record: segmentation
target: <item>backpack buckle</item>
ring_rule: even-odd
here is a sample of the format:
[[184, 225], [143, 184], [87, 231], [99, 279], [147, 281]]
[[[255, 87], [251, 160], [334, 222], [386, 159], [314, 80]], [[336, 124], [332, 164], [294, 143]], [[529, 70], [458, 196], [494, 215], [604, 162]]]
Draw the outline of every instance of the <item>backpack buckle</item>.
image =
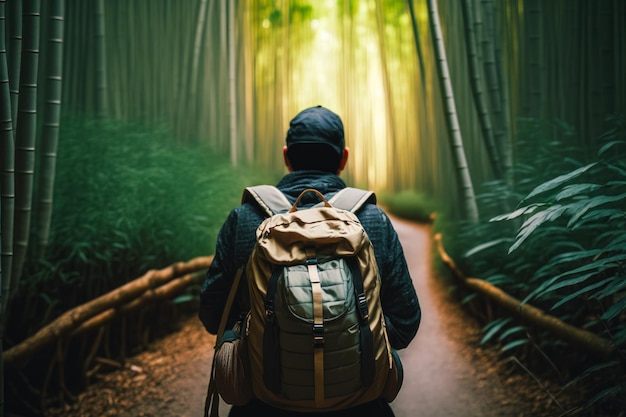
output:
[[274, 313], [274, 305], [273, 300], [267, 299], [266, 299], [264, 304], [266, 320], [270, 320], [273, 319]]
[[369, 315], [367, 307], [367, 301], [366, 297], [364, 293], [360, 293], [362, 294], [359, 294], [357, 298], [358, 298], [357, 302], [360, 315], [363, 320], [367, 320], [369, 317]]
[[324, 346], [324, 328], [323, 324], [313, 324], [313, 329], [312, 327], [313, 335], [313, 344], [314, 348], [320, 348]]

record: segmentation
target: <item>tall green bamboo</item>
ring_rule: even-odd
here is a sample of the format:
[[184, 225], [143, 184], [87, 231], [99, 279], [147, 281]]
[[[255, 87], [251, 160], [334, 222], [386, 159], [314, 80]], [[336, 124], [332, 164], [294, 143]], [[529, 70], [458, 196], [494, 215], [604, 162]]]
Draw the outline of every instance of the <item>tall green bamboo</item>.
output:
[[415, 9], [414, 0], [407, 0], [409, 8], [411, 20], [412, 31], [415, 45], [416, 49], [417, 57], [419, 64], [422, 87], [424, 90], [426, 81], [425, 80], [425, 76], [424, 55], [422, 51], [421, 43], [416, 15]]
[[10, 288], [10, 280], [12, 267], [13, 247], [13, 224], [15, 199], [14, 190], [14, 155], [13, 122], [11, 112], [11, 99], [9, 75], [6, 47], [6, 7], [6, 0], [0, 0], [0, 203], [0, 233], [1, 237], [0, 244], [0, 325], [3, 320]]
[[228, 46], [227, 51], [229, 79], [229, 99], [230, 133], [230, 154], [231, 164], [235, 167], [238, 163], [239, 156], [238, 141], [237, 116], [237, 94], [236, 82], [237, 78], [236, 69], [236, 57], [237, 57], [235, 33], [235, 25], [236, 9], [234, 5], [235, 1], [230, 1], [226, 6], [228, 34]]
[[198, 102], [198, 106], [202, 108], [204, 116], [200, 118], [200, 122], [198, 127], [199, 131], [206, 132], [213, 131], [208, 136], [208, 141], [212, 146], [218, 137], [217, 132], [220, 125], [220, 112], [223, 108], [219, 103], [222, 96], [216, 92], [219, 85], [218, 80], [219, 74], [219, 64], [221, 61], [221, 56], [217, 53], [219, 46], [218, 42], [220, 38], [219, 31], [219, 2], [210, 0], [209, 5], [207, 19], [206, 41], [202, 52], [203, 66], [204, 70], [202, 71], [203, 79], [201, 97]]
[[[432, 139], [442, 137], [447, 122], [440, 109], [432, 46], [428, 29], [426, 0], [402, 0], [324, 2], [194, 0], [182, 2], [151, 0], [106, 0], [107, 88], [111, 117], [170, 123], [178, 140], [203, 140], [221, 152], [236, 151], [230, 140], [231, 124], [236, 123], [237, 160], [247, 159], [273, 168], [282, 164], [274, 149], [283, 140], [285, 124], [296, 108], [306, 104], [332, 104], [342, 114], [353, 154], [344, 176], [365, 186], [416, 188], [459, 208], [461, 204], [445, 190], [454, 164], [449, 147]], [[544, 12], [537, 14], [537, 0], [475, 0], [471, 5], [482, 14], [483, 29], [474, 28], [481, 41], [475, 51], [482, 59], [484, 97], [490, 111], [494, 140], [506, 173], [514, 155], [511, 147], [519, 115], [554, 117], [592, 127], [590, 109], [624, 108], [624, 94], [596, 103], [590, 94], [609, 94], [609, 87], [622, 92], [624, 83], [623, 2], [611, 0], [590, 4], [563, 0], [539, 3]], [[485, 145], [473, 138], [481, 138], [479, 122], [468, 86], [460, 1], [448, 1], [440, 10], [460, 127], [474, 184], [493, 178]], [[95, 110], [95, 49], [93, 36], [94, 0], [68, 0], [68, 27], [66, 74], [74, 82], [64, 84], [64, 108]], [[237, 70], [234, 74], [228, 65], [229, 27], [236, 29]], [[374, 8], [384, 8], [385, 47], [380, 49]], [[206, 23], [198, 56], [197, 30], [202, 2], [206, 1]], [[386, 119], [393, 120], [395, 141], [385, 141]], [[232, 73], [236, 78], [236, 113], [230, 107]], [[384, 53], [390, 86], [385, 88], [380, 60]], [[234, 25], [226, 18], [226, 8], [234, 5], [238, 12]], [[189, 99], [192, 80], [197, 83], [196, 101]], [[602, 64], [592, 68], [586, 58], [595, 55]], [[388, 152], [394, 163], [393, 171], [385, 158], [376, 157]], [[603, 45], [594, 55], [584, 51], [592, 45]], [[528, 105], [531, 89], [538, 106]], [[611, 9], [614, 25], [604, 24]], [[393, 117], [384, 105], [389, 100]]]
[[4, 417], [4, 368], [3, 351], [4, 325], [10, 280], [12, 255], [13, 217], [14, 200], [13, 191], [14, 170], [13, 163], [14, 151], [10, 93], [6, 47], [6, 22], [5, 18], [6, 8], [6, 0], [0, 0], [0, 417]]
[[201, 0], [198, 13], [198, 19], [196, 25], [196, 31], [194, 43], [193, 56], [192, 69], [189, 93], [192, 98], [190, 101], [196, 103], [195, 97], [197, 97], [198, 81], [200, 66], [200, 56], [203, 40], [203, 36], [206, 30], [206, 16], [207, 0]]
[[542, 12], [542, 0], [525, 0], [524, 5], [524, 69], [523, 80], [526, 81], [522, 88], [523, 111], [525, 116], [542, 117], [544, 112], [542, 96], [542, 82], [543, 78], [542, 74], [544, 70], [543, 55], [544, 46], [543, 39]]
[[486, 95], [483, 88], [484, 83], [482, 73], [482, 69], [479, 63], [480, 59], [478, 49], [480, 28], [482, 24], [480, 9], [472, 10], [471, 0], [461, 0], [461, 6], [465, 36], [464, 35], [468, 64], [468, 72], [472, 94], [478, 117], [486, 150], [490, 160], [492, 169], [496, 178], [503, 178], [503, 170], [501, 161], [494, 140], [493, 129], [490, 116], [491, 112], [487, 102]]
[[243, 76], [241, 81], [242, 85], [240, 90], [243, 98], [240, 101], [244, 107], [244, 120], [245, 131], [244, 135], [246, 159], [247, 163], [252, 163], [254, 159], [254, 126], [255, 122], [254, 113], [254, 92], [255, 88], [254, 77], [254, 68], [253, 31], [253, 25], [252, 12], [249, 7], [242, 5], [239, 7], [241, 14], [241, 26], [243, 34], [240, 41], [242, 54], [242, 70]]
[[[7, 3], [6, 12], [8, 19], [7, 28], [9, 39], [7, 60], [8, 64], [8, 72], [11, 95], [11, 117], [15, 125], [17, 119], [19, 98], [20, 72], [22, 48], [22, 0], [14, 0]], [[16, 134], [14, 129], [13, 134]]]
[[40, 0], [26, 0], [23, 5], [23, 35], [20, 80], [20, 96], [16, 126], [15, 143], [15, 197], [14, 242], [13, 246], [14, 256], [9, 295], [17, 288], [26, 257], [30, 229], [35, 160], [35, 152], [37, 121], [37, 100], [40, 30], [40, 13], [41, 7]]
[[[230, 97], [229, 93], [228, 52], [228, 4], [227, 0], [220, 0], [219, 15], [219, 29], [220, 33], [219, 42], [219, 54], [221, 63], [218, 70], [220, 94], [224, 94], [225, 97]], [[223, 131], [223, 134], [218, 139], [224, 144], [223, 146], [230, 151], [228, 144], [230, 144], [229, 128]], [[226, 103], [227, 112], [220, 112], [219, 117], [224, 117], [224, 120], [231, 121], [228, 117], [229, 111], [228, 100]]]
[[389, 145], [389, 149], [387, 153], [387, 175], [391, 178], [393, 176], [395, 153], [395, 146], [397, 139], [394, 116], [395, 116], [392, 95], [393, 91], [389, 73], [387, 51], [387, 44], [385, 38], [385, 19], [384, 8], [381, 0], [376, 0], [375, 16], [377, 29], [381, 70], [386, 113], [386, 126], [387, 140]]
[[456, 168], [456, 173], [464, 207], [463, 214], [466, 220], [473, 223], [478, 223], [478, 210], [473, 186], [467, 162], [455, 104], [454, 94], [450, 78], [442, 32], [439, 20], [439, 16], [437, 0], [428, 0], [429, 20], [431, 28], [433, 44], [437, 63], [439, 81], [444, 99], [443, 103], [450, 142], [452, 150], [452, 154]]
[[95, 55], [96, 85], [96, 115], [101, 118], [107, 116], [107, 80], [106, 53], [105, 11], [105, 5], [104, 0], [96, 0], [95, 15]]
[[497, 32], [496, 28], [501, 28], [502, 23], [498, 24], [495, 0], [484, 0], [479, 4], [474, 2], [474, 8], [482, 11], [484, 15], [482, 33], [480, 37], [483, 60], [483, 68], [488, 95], [490, 112], [493, 123], [493, 130], [494, 142], [501, 160], [501, 165], [505, 178], [509, 184], [512, 184], [511, 170], [512, 166], [512, 138], [510, 128], [508, 89], [503, 67], [504, 53], [502, 46], [504, 36], [498, 36], [503, 30]]
[[37, 209], [36, 214], [37, 218], [35, 231], [37, 236], [35, 255], [43, 256], [47, 247], [52, 213], [56, 160], [60, 124], [62, 89], [63, 47], [65, 4], [65, 0], [49, 0], [47, 35], [47, 46], [45, 68], [46, 73], [44, 90], [45, 94], [45, 106], [43, 110], [43, 125], [40, 144], [41, 148], [38, 181]]

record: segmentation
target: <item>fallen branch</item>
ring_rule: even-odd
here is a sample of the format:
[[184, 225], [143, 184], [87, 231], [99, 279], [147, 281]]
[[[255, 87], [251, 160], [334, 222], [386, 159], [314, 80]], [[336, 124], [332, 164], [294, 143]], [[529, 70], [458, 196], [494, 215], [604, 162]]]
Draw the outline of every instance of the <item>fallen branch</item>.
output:
[[550, 331], [557, 336], [573, 345], [578, 347], [604, 359], [616, 357], [617, 352], [612, 342], [591, 332], [574, 327], [553, 316], [547, 314], [542, 310], [529, 304], [522, 304], [521, 301], [509, 295], [497, 287], [482, 279], [465, 277], [454, 261], [444, 250], [440, 232], [434, 236], [440, 257], [456, 278], [464, 285], [490, 299], [514, 315], [527, 321], [538, 327]]
[[66, 312], [25, 340], [2, 353], [4, 363], [16, 366], [22, 366], [37, 352], [59, 338], [69, 334], [86, 322], [100, 314], [127, 304], [131, 300], [168, 282], [177, 277], [208, 268], [212, 261], [213, 256], [195, 258], [187, 262], [179, 262], [160, 270], [150, 270], [142, 276], [112, 291]]
[[200, 282], [204, 275], [203, 273], [192, 273], [173, 280], [155, 289], [148, 289], [141, 295], [128, 303], [121, 306], [109, 309], [87, 320], [74, 329], [71, 333], [72, 337], [93, 329], [100, 327], [118, 316], [127, 314], [153, 301], [162, 300], [171, 298], [192, 284]]

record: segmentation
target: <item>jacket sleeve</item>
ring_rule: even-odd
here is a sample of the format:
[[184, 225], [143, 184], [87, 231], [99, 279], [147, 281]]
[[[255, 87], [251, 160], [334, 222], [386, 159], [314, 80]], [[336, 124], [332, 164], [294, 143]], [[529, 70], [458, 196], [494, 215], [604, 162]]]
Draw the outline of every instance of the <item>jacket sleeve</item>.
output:
[[[237, 224], [237, 213], [234, 209], [229, 215], [219, 231], [216, 243], [214, 258], [206, 274], [204, 282], [201, 289], [200, 296], [199, 318], [209, 333], [216, 335], [221, 318], [225, 306], [225, 302], [232, 283], [236, 268], [233, 258]], [[237, 315], [234, 311], [231, 315]]]
[[396, 231], [387, 215], [379, 207], [368, 206], [365, 210], [363, 223], [374, 246], [374, 250], [381, 278], [381, 301], [390, 343], [394, 349], [401, 349], [406, 348], [416, 335], [421, 319], [421, 311], [416, 291], [409, 271], [404, 253]]

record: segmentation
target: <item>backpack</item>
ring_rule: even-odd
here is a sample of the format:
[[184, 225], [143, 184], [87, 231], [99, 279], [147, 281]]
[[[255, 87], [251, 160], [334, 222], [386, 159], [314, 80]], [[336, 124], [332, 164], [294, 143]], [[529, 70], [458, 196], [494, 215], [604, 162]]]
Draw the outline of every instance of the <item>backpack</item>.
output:
[[[381, 398], [392, 401], [402, 385], [402, 367], [398, 356], [389, 344], [380, 298], [381, 283], [372, 245], [363, 227], [354, 213], [367, 202], [376, 203], [375, 193], [350, 187], [341, 190], [328, 200], [314, 188], [303, 191], [292, 206], [277, 188], [266, 185], [245, 188], [243, 200], [257, 204], [267, 216], [256, 231], [256, 244], [244, 270], [250, 310], [244, 322], [252, 391], [255, 397], [278, 408], [302, 412], [327, 411], [347, 408]], [[306, 193], [315, 193], [322, 202], [310, 208], [297, 208]]]

